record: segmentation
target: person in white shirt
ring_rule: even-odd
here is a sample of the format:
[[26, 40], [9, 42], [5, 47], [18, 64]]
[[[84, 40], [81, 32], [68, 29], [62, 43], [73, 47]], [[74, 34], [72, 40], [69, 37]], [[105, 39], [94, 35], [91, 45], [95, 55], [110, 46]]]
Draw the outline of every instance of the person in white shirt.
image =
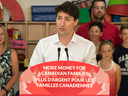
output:
[[78, 7], [74, 4], [68, 1], [67, 1], [62, 4], [55, 7], [55, 10], [57, 14], [56, 20], [56, 24], [58, 32], [57, 34], [44, 38], [40, 40], [35, 48], [31, 58], [30, 61], [28, 68], [29, 67], [45, 62], [53, 61], [64, 60], [76, 61], [88, 63], [93, 65], [97, 66], [96, 60], [96, 56], [95, 51], [96, 50], [95, 46], [91, 41], [87, 40], [80, 36], [76, 35], [74, 31], [74, 27], [78, 24], [79, 12], [79, 11]]

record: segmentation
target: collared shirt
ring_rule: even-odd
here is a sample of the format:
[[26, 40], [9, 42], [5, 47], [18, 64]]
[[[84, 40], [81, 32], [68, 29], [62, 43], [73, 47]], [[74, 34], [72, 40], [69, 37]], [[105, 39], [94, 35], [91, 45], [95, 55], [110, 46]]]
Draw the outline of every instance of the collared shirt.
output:
[[[103, 30], [103, 34], [104, 35], [100, 36], [99, 40], [101, 43], [101, 39], [111, 40], [109, 39], [111, 39], [114, 46], [115, 47], [116, 47], [122, 44], [123, 41], [122, 40], [119, 36], [120, 32], [116, 25], [112, 24], [108, 22], [104, 19], [104, 23], [103, 21], [104, 26]], [[79, 27], [76, 33], [77, 34], [89, 40], [90, 40], [89, 35], [88, 33], [90, 24], [94, 21], [92, 20], [89, 22], [84, 24]]]
[[45, 62], [54, 61], [58, 61], [58, 51], [57, 49], [59, 48], [61, 49], [60, 54], [60, 58], [59, 60], [67, 60], [67, 56], [65, 50], [65, 48], [68, 48], [69, 60], [72, 61], [76, 61], [88, 63], [93, 65], [97, 66], [96, 60], [96, 56], [95, 51], [96, 50], [95, 46], [91, 41], [87, 40], [82, 37], [77, 35], [74, 33], [72, 38], [70, 42], [65, 46], [59, 41], [58, 32], [57, 34], [44, 38], [40, 40], [35, 48], [31, 58], [30, 61], [29, 66], [27, 67], [35, 66], [33, 65], [39, 64]]

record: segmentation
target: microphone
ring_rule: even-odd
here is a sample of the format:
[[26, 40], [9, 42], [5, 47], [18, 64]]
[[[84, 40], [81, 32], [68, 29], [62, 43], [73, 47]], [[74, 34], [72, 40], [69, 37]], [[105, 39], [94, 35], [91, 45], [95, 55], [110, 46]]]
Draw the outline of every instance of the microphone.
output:
[[61, 48], [60, 47], [56, 50], [58, 50], [58, 62], [60, 58], [60, 54]]
[[67, 60], [69, 60], [68, 49], [69, 48], [65, 48], [65, 51], [67, 56]]

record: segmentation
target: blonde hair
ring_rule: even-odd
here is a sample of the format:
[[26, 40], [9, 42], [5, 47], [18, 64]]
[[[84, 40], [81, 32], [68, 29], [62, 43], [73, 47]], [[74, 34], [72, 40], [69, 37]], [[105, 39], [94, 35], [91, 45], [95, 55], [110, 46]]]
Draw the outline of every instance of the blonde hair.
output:
[[9, 41], [7, 30], [1, 23], [0, 26], [3, 30], [5, 35], [5, 39], [4, 44], [3, 44], [5, 49], [7, 49], [11, 48]]
[[[99, 51], [101, 51], [101, 47], [104, 45], [110, 45], [113, 50], [114, 48], [114, 47], [111, 41], [107, 40], [103, 41], [102, 41], [99, 46]], [[99, 53], [100, 61], [102, 59], [102, 55], [100, 54]]]

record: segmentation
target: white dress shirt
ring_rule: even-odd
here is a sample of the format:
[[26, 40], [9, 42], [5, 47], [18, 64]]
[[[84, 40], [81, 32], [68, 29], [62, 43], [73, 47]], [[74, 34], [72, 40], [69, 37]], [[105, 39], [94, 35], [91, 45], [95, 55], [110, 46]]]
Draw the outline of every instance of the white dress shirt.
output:
[[65, 48], [68, 48], [68, 53], [70, 62], [71, 61], [76, 61], [88, 63], [93, 65], [97, 66], [96, 60], [96, 56], [95, 51], [96, 49], [94, 44], [90, 41], [74, 33], [72, 38], [70, 42], [65, 46], [59, 41], [58, 32], [57, 34], [44, 38], [40, 40], [35, 48], [31, 58], [30, 61], [29, 66], [27, 67], [29, 67], [45, 62], [54, 61], [58, 61], [58, 51], [57, 49], [60, 47], [61, 51], [60, 52], [60, 58], [59, 60], [67, 60], [67, 56], [65, 50]]

